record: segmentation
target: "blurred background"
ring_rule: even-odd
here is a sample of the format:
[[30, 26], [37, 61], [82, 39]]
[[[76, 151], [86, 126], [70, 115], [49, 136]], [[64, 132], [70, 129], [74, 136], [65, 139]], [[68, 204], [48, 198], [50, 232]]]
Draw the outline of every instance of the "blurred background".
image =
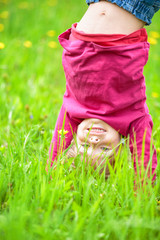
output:
[[[83, 15], [87, 7], [85, 0], [81, 1], [67, 0], [31, 0], [26, 1], [16, 0], [0, 0], [0, 119], [0, 126], [1, 136], [0, 145], [3, 150], [7, 146], [8, 138], [18, 141], [19, 135], [23, 135], [31, 129], [34, 129], [34, 143], [38, 145], [41, 140], [41, 146], [46, 154], [48, 150], [57, 115], [60, 108], [65, 87], [65, 79], [61, 62], [62, 49], [57, 40], [59, 34], [67, 29], [71, 27], [72, 23], [78, 22]], [[147, 91], [147, 103], [154, 121], [154, 135], [156, 139], [160, 133], [159, 129], [160, 113], [160, 47], [160, 12], [154, 16], [152, 25], [146, 28], [149, 35], [149, 41], [151, 45], [149, 60], [144, 72], [146, 77]]]
[[[118, 174], [113, 172], [109, 181], [104, 181], [96, 171], [92, 172], [87, 168], [86, 174], [79, 167], [73, 171], [68, 163], [60, 166], [59, 171], [52, 171], [52, 180], [45, 170], [48, 153], [54, 127], [61, 104], [65, 87], [65, 79], [61, 62], [62, 54], [62, 48], [58, 42], [58, 35], [71, 27], [72, 23], [79, 21], [87, 8], [85, 0], [0, 0], [0, 240], [19, 240], [24, 239], [31, 240], [42, 239], [46, 240], [65, 239], [97, 239], [129, 240], [138, 239], [160, 239], [159, 231], [160, 221], [160, 196], [159, 191], [144, 192], [138, 197], [133, 185], [133, 170], [128, 161], [128, 150], [121, 160], [126, 159], [123, 170], [118, 169]], [[154, 122], [153, 135], [159, 161], [160, 159], [160, 25], [160, 11], [154, 16], [152, 25], [146, 28], [149, 36], [150, 48], [149, 60], [144, 70], [146, 82], [147, 103]], [[158, 189], [159, 175], [158, 175], [156, 188]], [[158, 164], [157, 174], [159, 171], [160, 165]], [[59, 160], [59, 165], [64, 163]]]

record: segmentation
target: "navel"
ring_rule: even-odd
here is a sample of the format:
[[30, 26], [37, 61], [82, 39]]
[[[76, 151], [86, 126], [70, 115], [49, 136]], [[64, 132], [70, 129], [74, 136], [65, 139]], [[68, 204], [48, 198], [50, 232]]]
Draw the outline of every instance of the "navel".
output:
[[106, 11], [105, 10], [101, 12], [100, 15], [101, 16], [106, 15]]

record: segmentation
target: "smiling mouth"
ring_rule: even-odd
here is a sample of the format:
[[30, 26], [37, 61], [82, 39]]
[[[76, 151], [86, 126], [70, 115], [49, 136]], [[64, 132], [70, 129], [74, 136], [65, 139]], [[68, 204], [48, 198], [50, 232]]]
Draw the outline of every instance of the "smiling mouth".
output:
[[87, 130], [91, 133], [102, 133], [106, 132], [106, 130], [102, 128], [97, 128], [93, 127], [91, 128], [87, 128]]

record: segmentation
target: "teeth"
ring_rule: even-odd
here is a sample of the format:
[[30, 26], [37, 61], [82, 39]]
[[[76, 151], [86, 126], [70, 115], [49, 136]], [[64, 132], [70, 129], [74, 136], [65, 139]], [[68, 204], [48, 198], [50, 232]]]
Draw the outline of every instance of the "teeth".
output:
[[103, 130], [101, 129], [92, 129], [95, 131], [103, 132]]
[[97, 128], [93, 128], [90, 130], [91, 129], [87, 129], [91, 131], [101, 132], [105, 132], [105, 130]]

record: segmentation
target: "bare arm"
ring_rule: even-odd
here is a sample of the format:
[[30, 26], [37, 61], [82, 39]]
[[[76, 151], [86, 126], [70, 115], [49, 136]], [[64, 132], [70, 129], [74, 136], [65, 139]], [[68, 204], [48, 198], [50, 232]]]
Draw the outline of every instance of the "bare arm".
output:
[[62, 106], [57, 120], [53, 135], [50, 147], [49, 155], [49, 159], [51, 163], [51, 167], [54, 161], [57, 159], [58, 155], [62, 153], [70, 144], [72, 139], [73, 139], [73, 133], [76, 132], [78, 123], [77, 125], [74, 120], [72, 120], [66, 112], [63, 106]]
[[[136, 121], [131, 124], [129, 133], [130, 135], [130, 148], [134, 162], [135, 173], [137, 174], [138, 170], [137, 168], [139, 168], [140, 175], [144, 169], [144, 175], [147, 174], [147, 178], [152, 179], [152, 182], [154, 182], [156, 175], [155, 171], [157, 166], [157, 160], [156, 151], [152, 142], [152, 126], [153, 124], [151, 119], [149, 115], [146, 115], [145, 117]], [[144, 176], [140, 176], [141, 177], [141, 181], [143, 182], [143, 180]]]

